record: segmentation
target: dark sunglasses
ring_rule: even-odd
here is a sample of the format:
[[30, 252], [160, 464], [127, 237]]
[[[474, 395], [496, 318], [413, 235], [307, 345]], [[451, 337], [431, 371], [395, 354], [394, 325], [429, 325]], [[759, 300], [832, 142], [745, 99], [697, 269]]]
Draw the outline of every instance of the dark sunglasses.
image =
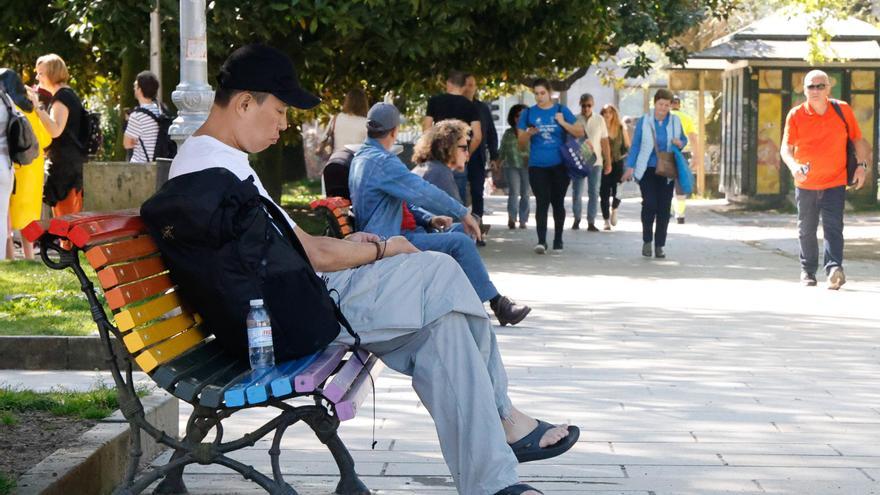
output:
[[805, 89], [812, 90], [822, 90], [826, 89], [827, 85], [824, 83], [820, 83], [818, 84], [807, 85]]

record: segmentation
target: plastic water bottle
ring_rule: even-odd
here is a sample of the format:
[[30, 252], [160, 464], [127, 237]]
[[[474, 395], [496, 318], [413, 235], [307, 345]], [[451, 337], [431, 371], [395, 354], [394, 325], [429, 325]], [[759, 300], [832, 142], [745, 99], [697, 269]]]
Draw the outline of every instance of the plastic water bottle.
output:
[[250, 309], [246, 320], [248, 339], [250, 364], [252, 369], [267, 368], [274, 366], [274, 353], [271, 324], [268, 312], [264, 307], [262, 299], [250, 300]]

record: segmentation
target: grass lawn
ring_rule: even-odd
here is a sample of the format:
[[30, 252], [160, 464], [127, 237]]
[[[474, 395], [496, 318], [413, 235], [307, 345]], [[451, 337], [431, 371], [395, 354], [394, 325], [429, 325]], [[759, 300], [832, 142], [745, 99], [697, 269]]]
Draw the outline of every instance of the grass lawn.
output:
[[79, 284], [72, 272], [51, 270], [39, 261], [0, 261], [0, 327], [0, 335], [89, 335], [97, 330], [91, 319], [88, 303], [80, 290]]
[[282, 188], [281, 206], [286, 210], [301, 229], [313, 235], [323, 235], [326, 224], [325, 219], [313, 213], [309, 205], [311, 201], [321, 198], [321, 181], [305, 179], [300, 181], [286, 183]]
[[[118, 406], [118, 398], [116, 389], [103, 383], [94, 389], [86, 392], [74, 392], [61, 389], [48, 392], [37, 392], [6, 387], [0, 387], [0, 425], [11, 425], [17, 422], [16, 412], [35, 411], [42, 411], [51, 413], [57, 416], [67, 416], [81, 419], [100, 420], [110, 415]], [[147, 391], [139, 391], [137, 395], [145, 395]]]

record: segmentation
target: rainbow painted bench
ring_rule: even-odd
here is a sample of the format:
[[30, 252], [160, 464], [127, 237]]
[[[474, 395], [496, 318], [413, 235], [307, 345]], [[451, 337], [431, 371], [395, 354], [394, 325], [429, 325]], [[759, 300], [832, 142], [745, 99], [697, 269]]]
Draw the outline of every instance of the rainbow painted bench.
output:
[[[357, 495], [370, 493], [355, 472], [353, 459], [337, 434], [340, 422], [355, 418], [383, 364], [376, 357], [360, 350], [357, 357], [346, 346], [332, 345], [319, 353], [252, 372], [247, 361], [231, 356], [216, 342], [198, 314], [192, 311], [180, 297], [158, 250], [135, 209], [108, 213], [82, 213], [30, 224], [22, 231], [26, 238], [40, 244], [42, 261], [52, 269], [71, 269], [75, 274], [89, 303], [118, 392], [120, 409], [132, 427], [130, 460], [125, 478], [114, 494], [137, 494], [164, 477], [154, 493], [186, 493], [182, 470], [189, 464], [220, 464], [236, 471], [273, 494], [296, 495], [296, 491], [282, 478], [279, 443], [288, 427], [302, 419], [331, 452], [341, 472], [336, 494]], [[158, 386], [194, 407], [182, 439], [173, 438], [145, 420], [144, 409], [134, 389], [133, 370], [135, 365], [148, 374]], [[254, 407], [274, 407], [279, 413], [255, 431], [230, 441], [224, 441], [222, 422], [239, 411]], [[274, 435], [270, 455], [272, 478], [228, 456], [232, 452], [252, 445], [270, 433]], [[138, 473], [141, 454], [139, 430], [175, 451], [168, 463]], [[81, 265], [80, 252], [97, 275], [103, 299]], [[107, 315], [104, 305], [112, 311], [112, 324]], [[213, 430], [214, 440], [202, 442]], [[116, 348], [124, 348], [123, 355], [116, 356]], [[124, 345], [113, 346], [114, 339]]]

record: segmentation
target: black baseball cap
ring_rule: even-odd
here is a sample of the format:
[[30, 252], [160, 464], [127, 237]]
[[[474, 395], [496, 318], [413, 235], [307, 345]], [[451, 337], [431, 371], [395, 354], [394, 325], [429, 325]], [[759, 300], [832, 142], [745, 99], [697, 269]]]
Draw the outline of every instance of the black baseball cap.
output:
[[311, 109], [322, 100], [301, 88], [293, 63], [289, 57], [281, 51], [263, 44], [249, 44], [238, 49], [231, 53], [220, 69], [217, 81], [220, 88], [269, 93], [291, 106], [302, 109]]

